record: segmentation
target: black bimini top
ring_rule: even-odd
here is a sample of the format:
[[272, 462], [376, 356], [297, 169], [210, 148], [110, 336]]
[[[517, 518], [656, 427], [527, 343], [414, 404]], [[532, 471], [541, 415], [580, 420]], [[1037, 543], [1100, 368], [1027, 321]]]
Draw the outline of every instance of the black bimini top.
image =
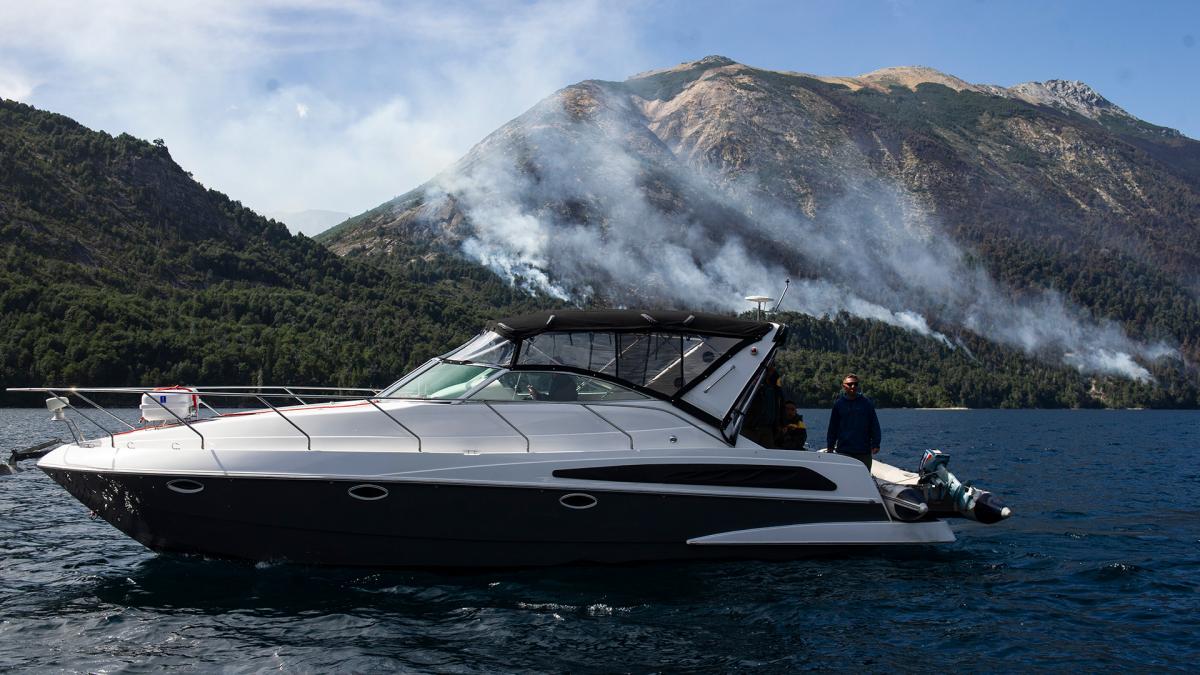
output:
[[673, 332], [693, 332], [706, 335], [746, 339], [762, 337], [772, 329], [772, 323], [743, 320], [720, 315], [671, 310], [577, 310], [565, 309], [539, 312], [494, 321], [486, 327], [510, 340], [517, 341], [548, 332], [575, 331], [642, 332], [647, 330]]

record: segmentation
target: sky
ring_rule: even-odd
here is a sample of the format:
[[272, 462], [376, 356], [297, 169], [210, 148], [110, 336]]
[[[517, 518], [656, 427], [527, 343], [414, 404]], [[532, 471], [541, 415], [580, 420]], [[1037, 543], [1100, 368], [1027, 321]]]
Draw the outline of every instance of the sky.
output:
[[336, 0], [163, 2], [156, 0], [101, 2], [30, 1], [0, 5], [0, 95], [71, 117], [92, 128], [165, 141], [176, 161], [200, 181], [265, 214], [318, 209], [357, 214], [426, 182], [496, 128], [562, 87], [584, 79], [622, 80], [634, 74], [718, 54], [755, 67], [830, 75], [855, 75], [890, 66], [923, 64], [973, 82], [1007, 86], [1031, 80], [1079, 79], [1138, 117], [1200, 139], [1200, 2], [1062, 2], [901, 0], [742, 2], [695, 0], [544, 0], [501, 2]]

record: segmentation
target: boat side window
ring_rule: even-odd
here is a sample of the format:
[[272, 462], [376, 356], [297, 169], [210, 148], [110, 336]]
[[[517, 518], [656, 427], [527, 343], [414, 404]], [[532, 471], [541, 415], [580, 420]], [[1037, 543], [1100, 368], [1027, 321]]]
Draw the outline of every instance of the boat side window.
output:
[[443, 362], [436, 365], [396, 389], [385, 392], [384, 396], [394, 398], [443, 399], [457, 399], [496, 373], [500, 369], [486, 366], [450, 363]]
[[511, 371], [499, 377], [472, 396], [472, 400], [507, 401], [531, 401], [590, 402], [646, 399], [645, 395], [610, 382], [572, 373], [541, 371]]
[[547, 332], [523, 340], [519, 360], [519, 365], [562, 365], [615, 376], [617, 341], [617, 336], [611, 332], [586, 332]]
[[599, 331], [555, 332], [551, 331], [527, 338], [522, 343], [518, 359], [518, 365], [561, 365], [609, 375], [636, 385], [646, 387], [670, 396], [706, 372], [718, 359], [735, 349], [743, 341], [738, 338], [688, 334], [647, 332], [627, 333]]
[[735, 348], [741, 341], [737, 339], [701, 335], [645, 333], [641, 334], [618, 334], [619, 349], [617, 371], [618, 378], [670, 395], [676, 392], [708, 370], [717, 359]]

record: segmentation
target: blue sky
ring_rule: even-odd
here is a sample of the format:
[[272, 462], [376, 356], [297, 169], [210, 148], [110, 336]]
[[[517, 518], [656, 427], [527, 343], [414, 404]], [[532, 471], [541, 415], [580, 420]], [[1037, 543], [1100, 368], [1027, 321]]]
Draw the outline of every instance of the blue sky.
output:
[[629, 2], [596, 0], [508, 2], [325, 0], [171, 3], [148, 0], [102, 3], [42, 1], [3, 4], [0, 14], [0, 95], [73, 117], [94, 128], [165, 140], [177, 161], [202, 181], [263, 212], [328, 209], [357, 214], [426, 181], [499, 126], [562, 86], [587, 78], [617, 79], [717, 53], [753, 66], [830, 75], [855, 75], [891, 65], [928, 65], [972, 82], [1005, 85], [1056, 78], [1082, 80], [1138, 117], [1200, 137], [1200, 3], [923, 1], [849, 2]]

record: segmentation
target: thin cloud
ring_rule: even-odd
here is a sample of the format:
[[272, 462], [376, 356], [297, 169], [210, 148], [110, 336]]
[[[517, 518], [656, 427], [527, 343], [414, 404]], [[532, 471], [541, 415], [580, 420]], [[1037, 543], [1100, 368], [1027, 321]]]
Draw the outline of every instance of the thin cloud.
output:
[[[110, 132], [165, 139], [175, 159], [205, 184], [221, 190], [259, 210], [331, 209], [361, 212], [431, 178], [488, 133], [560, 87], [588, 77], [636, 71], [638, 49], [632, 40], [632, 5], [595, 0], [481, 4], [420, 2], [398, 6], [383, 2], [254, 2], [165, 3], [137, 0], [121, 3], [46, 2], [8, 7], [0, 14], [0, 93], [66, 115]], [[2, 67], [7, 63], [27, 64], [22, 72]]]

